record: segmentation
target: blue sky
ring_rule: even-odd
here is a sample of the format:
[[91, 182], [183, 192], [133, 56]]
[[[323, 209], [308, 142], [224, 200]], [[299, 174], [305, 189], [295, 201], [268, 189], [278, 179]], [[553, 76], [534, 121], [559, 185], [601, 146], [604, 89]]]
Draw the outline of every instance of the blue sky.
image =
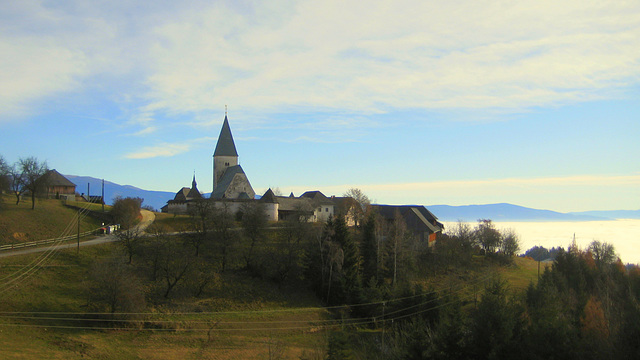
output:
[[375, 1], [361, 2], [239, 1], [133, 2], [116, 0], [107, 2], [41, 1], [1, 2], [0, 10], [0, 154], [10, 162], [33, 155], [64, 174], [85, 175], [151, 190], [175, 191], [190, 184], [194, 170], [201, 190], [211, 192], [212, 155], [226, 106], [241, 162], [257, 194], [276, 186], [285, 194], [317, 189], [338, 196], [351, 187], [359, 187], [378, 203], [459, 205], [507, 202], [525, 206], [560, 211], [636, 209], [640, 208], [640, 6], [637, 1], [519, 1]]

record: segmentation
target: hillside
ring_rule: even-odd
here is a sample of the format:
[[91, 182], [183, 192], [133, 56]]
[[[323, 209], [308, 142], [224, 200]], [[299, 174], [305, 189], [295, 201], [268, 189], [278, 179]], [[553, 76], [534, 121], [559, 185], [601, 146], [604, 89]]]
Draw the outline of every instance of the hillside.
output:
[[[165, 205], [167, 201], [174, 198], [176, 192], [153, 191], [141, 189], [130, 185], [122, 185], [104, 180], [105, 202], [112, 205], [114, 199], [118, 196], [123, 197], [139, 197], [144, 199], [143, 206], [150, 206], [159, 211], [161, 207]], [[102, 188], [102, 180], [95, 178], [86, 176], [64, 175], [77, 186], [76, 191], [79, 193], [87, 193], [87, 184], [92, 195], [97, 195], [101, 194]]]
[[[23, 242], [48, 239], [68, 235], [77, 231], [76, 223], [77, 211], [64, 206], [60, 200], [46, 199], [37, 199], [35, 209], [31, 210], [31, 200], [23, 201], [15, 206], [15, 198], [8, 195], [3, 195], [4, 202], [0, 211], [0, 244], [9, 244], [13, 242]], [[84, 232], [98, 228], [101, 224], [98, 220], [88, 217], [84, 217], [81, 222], [80, 231]]]

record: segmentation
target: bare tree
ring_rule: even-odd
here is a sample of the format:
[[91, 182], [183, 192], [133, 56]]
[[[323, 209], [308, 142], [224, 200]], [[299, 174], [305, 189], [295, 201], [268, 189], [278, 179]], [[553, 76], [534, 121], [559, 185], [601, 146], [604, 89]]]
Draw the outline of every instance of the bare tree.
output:
[[2, 155], [0, 155], [0, 204], [2, 204], [4, 200], [4, 196], [1, 195], [7, 190], [9, 190], [10, 178], [10, 171], [11, 167], [7, 163]]
[[16, 197], [16, 205], [18, 205], [21, 199], [21, 196], [24, 190], [24, 186], [25, 180], [22, 172], [17, 164], [15, 164], [9, 167], [9, 186], [10, 190]]
[[128, 263], [132, 263], [132, 257], [135, 252], [138, 241], [141, 237], [142, 231], [136, 226], [139, 221], [140, 213], [140, 208], [143, 200], [140, 198], [135, 198], [127, 197], [125, 198], [117, 197], [114, 201], [111, 211], [111, 215], [116, 223], [120, 224], [120, 230], [115, 234], [128, 255]]
[[221, 259], [221, 273], [226, 270], [229, 254], [234, 241], [233, 222], [233, 217], [227, 203], [223, 202], [221, 208], [215, 207], [214, 209], [212, 219], [212, 228], [215, 241], [219, 246], [222, 258]]
[[245, 260], [247, 268], [248, 268], [252, 265], [254, 246], [263, 239], [265, 230], [267, 223], [267, 217], [263, 203], [253, 201], [243, 204], [241, 209], [242, 213], [241, 225], [245, 235], [250, 241], [250, 246], [245, 255]]
[[616, 261], [617, 256], [615, 252], [614, 246], [608, 243], [595, 240], [589, 245], [589, 251], [590, 251], [597, 266], [601, 268], [606, 265], [610, 265]]
[[142, 284], [133, 272], [120, 258], [115, 257], [99, 261], [93, 266], [90, 274], [89, 299], [90, 303], [100, 303], [106, 305], [107, 311], [113, 314], [115, 312], [140, 312], [146, 305]]
[[513, 229], [505, 229], [501, 235], [500, 251], [505, 255], [510, 257], [515, 255], [520, 249], [520, 246], [518, 236]]
[[349, 188], [342, 196], [353, 199], [354, 203], [347, 203], [348, 208], [345, 215], [352, 218], [357, 228], [363, 221], [367, 208], [371, 204], [371, 200], [360, 188]]
[[193, 232], [187, 235], [188, 242], [195, 248], [195, 256], [199, 256], [201, 245], [207, 240], [215, 210], [215, 203], [209, 199], [202, 198], [192, 202], [192, 205], [189, 209], [189, 214], [192, 220], [192, 227], [191, 229]]
[[26, 158], [21, 158], [18, 163], [18, 166], [22, 174], [23, 180], [23, 188], [30, 192], [32, 201], [32, 210], [35, 209], [35, 200], [36, 194], [42, 191], [46, 186], [44, 176], [48, 170], [46, 161], [44, 162], [40, 162], [34, 157], [28, 157]]

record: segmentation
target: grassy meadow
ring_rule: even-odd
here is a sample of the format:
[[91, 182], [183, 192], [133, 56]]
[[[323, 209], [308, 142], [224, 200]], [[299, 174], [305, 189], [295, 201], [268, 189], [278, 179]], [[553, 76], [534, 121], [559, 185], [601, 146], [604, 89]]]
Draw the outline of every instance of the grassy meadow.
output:
[[[15, 197], [5, 194], [0, 194], [3, 200], [0, 206], [0, 245], [15, 243], [49, 239], [77, 233], [76, 219], [78, 211], [64, 206], [61, 200], [47, 199], [36, 199], [35, 209], [31, 210], [31, 199], [24, 199], [16, 206]], [[90, 217], [82, 217], [80, 225], [80, 232], [90, 231], [99, 227], [101, 222]], [[100, 206], [97, 204], [77, 203], [83, 206]]]

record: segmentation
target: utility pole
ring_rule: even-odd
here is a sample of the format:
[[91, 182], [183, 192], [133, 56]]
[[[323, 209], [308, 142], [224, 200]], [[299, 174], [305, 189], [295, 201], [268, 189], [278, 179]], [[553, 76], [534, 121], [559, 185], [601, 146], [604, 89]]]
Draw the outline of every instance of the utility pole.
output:
[[104, 198], [104, 179], [102, 179], [102, 211], [104, 214], [104, 201], [105, 203]]
[[80, 209], [78, 209], [77, 216], [77, 254], [79, 254], [80, 238]]
[[383, 354], [384, 354], [385, 342], [385, 308], [386, 302], [383, 302], [382, 305], [383, 305], [382, 318], [382, 340], [381, 338], [382, 349], [381, 349]]
[[90, 197], [90, 184], [88, 181], [87, 186], [87, 202], [91, 202]]

